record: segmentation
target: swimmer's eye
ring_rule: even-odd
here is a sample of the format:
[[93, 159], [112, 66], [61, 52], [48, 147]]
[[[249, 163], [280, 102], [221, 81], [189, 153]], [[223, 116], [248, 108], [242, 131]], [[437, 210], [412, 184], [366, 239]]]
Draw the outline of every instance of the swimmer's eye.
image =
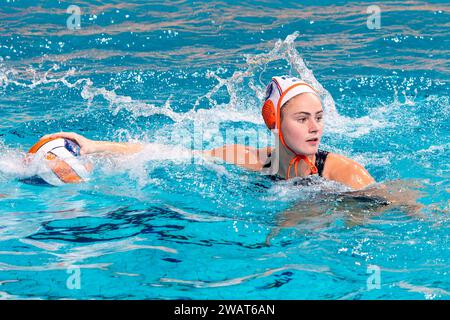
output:
[[315, 119], [320, 122], [321, 120], [322, 122], [323, 116], [320, 116]]
[[300, 122], [300, 123], [304, 123], [306, 120], [306, 118], [300, 118], [296, 120]]

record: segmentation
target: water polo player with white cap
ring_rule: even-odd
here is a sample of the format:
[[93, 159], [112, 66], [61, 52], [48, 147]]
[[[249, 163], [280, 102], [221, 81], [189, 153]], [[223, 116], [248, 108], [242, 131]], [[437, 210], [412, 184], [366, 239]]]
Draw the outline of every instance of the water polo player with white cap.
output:
[[[266, 90], [266, 96], [262, 110], [262, 115], [267, 126], [279, 139], [278, 146], [274, 148], [270, 147], [259, 149], [242, 145], [229, 145], [205, 151], [193, 151], [206, 156], [216, 157], [251, 170], [268, 172], [279, 178], [287, 179], [317, 174], [326, 179], [337, 181], [354, 189], [361, 189], [376, 182], [369, 173], [359, 164], [352, 160], [340, 155], [320, 150], [318, 148], [323, 132], [323, 109], [320, 97], [312, 86], [294, 77], [283, 76], [281, 77], [273, 77]], [[81, 148], [81, 154], [98, 153], [106, 153], [129, 154], [139, 152], [144, 148], [144, 144], [128, 143], [120, 143], [104, 141], [93, 141], [75, 133], [60, 132], [55, 134], [47, 135], [41, 139], [60, 137], [71, 139], [77, 142]]]
[[[311, 85], [294, 77], [281, 76], [283, 77], [274, 77], [267, 87], [265, 100], [262, 110], [262, 115], [267, 127], [275, 133], [279, 140], [279, 146], [275, 155], [269, 154], [270, 161], [278, 161], [279, 166], [277, 175], [284, 178], [301, 177], [316, 174], [325, 178], [343, 183], [355, 189], [360, 189], [375, 182], [368, 172], [360, 165], [354, 161], [345, 157], [318, 149], [323, 132], [323, 107], [319, 94]], [[268, 167], [269, 161], [264, 166]]]
[[[262, 115], [266, 125], [278, 138], [278, 144], [276, 148], [269, 147], [261, 149], [256, 149], [240, 145], [232, 145], [214, 149], [207, 152], [208, 155], [221, 157], [225, 160], [230, 159], [235, 163], [250, 169], [259, 171], [268, 170], [277, 177], [284, 179], [288, 179], [296, 177], [304, 177], [316, 174], [326, 179], [337, 181], [354, 189], [359, 190], [376, 182], [363, 166], [354, 161], [343, 156], [318, 149], [323, 131], [323, 109], [321, 100], [316, 90], [309, 84], [294, 77], [283, 76], [281, 77], [273, 77], [266, 90], [266, 95], [262, 110]], [[227, 156], [231, 153], [233, 157]], [[244, 157], [248, 161], [243, 161]]]

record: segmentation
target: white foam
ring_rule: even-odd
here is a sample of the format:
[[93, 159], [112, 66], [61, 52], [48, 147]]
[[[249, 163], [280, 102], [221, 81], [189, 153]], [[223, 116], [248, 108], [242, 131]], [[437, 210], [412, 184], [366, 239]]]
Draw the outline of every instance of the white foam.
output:
[[25, 154], [14, 149], [7, 147], [0, 141], [0, 179], [7, 180], [18, 178], [28, 177], [34, 175], [34, 173], [38, 171], [38, 168], [34, 167], [26, 167], [22, 161], [25, 155]]
[[268, 195], [263, 197], [262, 200], [267, 201], [277, 201], [288, 202], [306, 200], [310, 200], [324, 192], [340, 192], [349, 191], [349, 188], [339, 183], [316, 176], [311, 176], [312, 181], [312, 185], [295, 185], [296, 181], [299, 181], [303, 178], [295, 178], [293, 179], [280, 181], [274, 184], [268, 191]]

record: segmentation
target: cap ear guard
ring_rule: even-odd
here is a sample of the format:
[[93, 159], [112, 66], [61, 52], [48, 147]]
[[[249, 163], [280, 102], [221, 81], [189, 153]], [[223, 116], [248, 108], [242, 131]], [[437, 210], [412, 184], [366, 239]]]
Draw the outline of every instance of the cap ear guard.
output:
[[276, 125], [276, 112], [274, 103], [271, 97], [273, 90], [276, 90], [274, 80], [273, 78], [272, 80], [268, 85], [266, 89], [265, 96], [265, 102], [262, 109], [262, 116], [267, 127], [271, 130], [275, 129]]
[[275, 107], [272, 101], [269, 98], [264, 104], [262, 110], [262, 116], [267, 127], [271, 130], [275, 129], [276, 124], [276, 120]]

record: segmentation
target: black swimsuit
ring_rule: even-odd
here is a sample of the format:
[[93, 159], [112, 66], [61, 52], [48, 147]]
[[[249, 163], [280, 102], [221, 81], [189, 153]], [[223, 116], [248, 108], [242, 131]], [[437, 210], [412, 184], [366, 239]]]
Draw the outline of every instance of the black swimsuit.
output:
[[[371, 207], [379, 205], [380, 206], [386, 206], [392, 203], [381, 196], [377, 196], [367, 195], [360, 191], [357, 190], [355, 191], [344, 192], [337, 195], [342, 199], [347, 201], [343, 203], [352, 203], [348, 201], [353, 201], [363, 205], [365, 204]], [[322, 175], [326, 159], [329, 153], [328, 151], [319, 150], [315, 155], [316, 156], [315, 165], [318, 170], [318, 175], [322, 177]], [[310, 176], [303, 177], [299, 179], [294, 180], [293, 185], [297, 185], [306, 186], [316, 185], [321, 183], [319, 179], [314, 179], [314, 175], [308, 175]], [[285, 180], [279, 176], [275, 175], [268, 175], [269, 178], [274, 181]], [[271, 160], [263, 166], [263, 168], [270, 168], [271, 164]], [[272, 156], [269, 152], [268, 157]]]
[[[329, 152], [322, 150], [318, 150], [318, 151], [315, 155], [315, 166], [317, 167], [319, 176], [322, 176], [323, 171], [326, 159], [329, 153]], [[277, 176], [269, 176], [271, 179], [276, 180], [285, 180]], [[271, 166], [271, 161], [270, 161], [264, 165], [263, 168], [270, 168]], [[268, 157], [272, 156], [269, 152]], [[308, 179], [308, 176], [303, 178]]]

